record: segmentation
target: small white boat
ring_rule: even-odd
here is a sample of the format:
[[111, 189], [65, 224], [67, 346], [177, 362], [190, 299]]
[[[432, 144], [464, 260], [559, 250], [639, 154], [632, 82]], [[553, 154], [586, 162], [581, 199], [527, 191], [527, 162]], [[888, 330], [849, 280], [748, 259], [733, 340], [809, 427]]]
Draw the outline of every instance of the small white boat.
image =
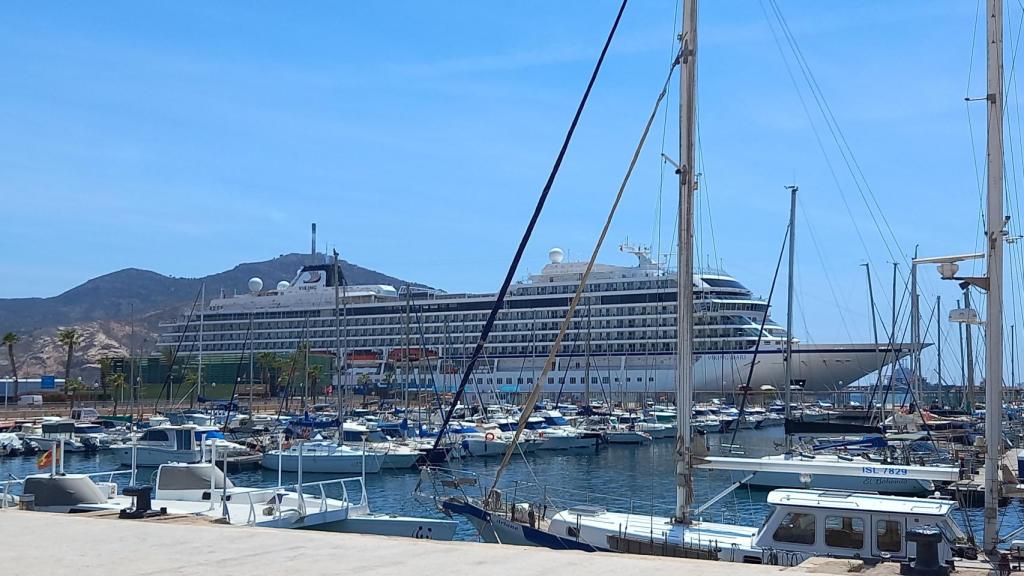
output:
[[[418, 518], [370, 512], [364, 483], [361, 477], [303, 484], [301, 474], [297, 483], [288, 487], [252, 488], [234, 486], [217, 467], [209, 463], [187, 464], [162, 464], [156, 473], [154, 494], [117, 494], [117, 484], [111, 481], [117, 472], [88, 475], [80, 474], [36, 474], [23, 479], [23, 493], [33, 496], [36, 509], [45, 512], [69, 513], [108, 510], [127, 511], [129, 517], [146, 515], [147, 510], [219, 519], [233, 525], [357, 533], [441, 540], [452, 540], [458, 523], [447, 519]], [[107, 477], [107, 482], [94, 482], [92, 478]]]
[[220, 432], [213, 428], [190, 425], [164, 426], [147, 429], [131, 442], [110, 448], [117, 456], [122, 465], [130, 467], [133, 463], [137, 466], [154, 467], [172, 462], [183, 463], [197, 463], [203, 460], [205, 450], [215, 445], [220, 455], [238, 455], [247, 454], [248, 450], [243, 446], [227, 441]]
[[606, 430], [604, 434], [606, 441], [610, 444], [624, 444], [641, 445], [650, 443], [652, 440], [650, 434], [637, 430], [633, 430], [622, 427], [617, 427]]
[[72, 420], [45, 420], [37, 427], [33, 426], [25, 432], [24, 438], [35, 443], [43, 450], [50, 450], [56, 445], [63, 443], [65, 452], [86, 452], [100, 449], [99, 443], [93, 439], [88, 437], [80, 438], [76, 435], [76, 422]]
[[299, 472], [301, 463], [301, 470], [310, 473], [335, 474], [344, 474], [375, 473], [380, 471], [384, 458], [377, 458], [371, 453], [329, 441], [299, 441], [282, 449], [270, 450], [263, 455], [261, 463], [264, 468], [289, 472]]

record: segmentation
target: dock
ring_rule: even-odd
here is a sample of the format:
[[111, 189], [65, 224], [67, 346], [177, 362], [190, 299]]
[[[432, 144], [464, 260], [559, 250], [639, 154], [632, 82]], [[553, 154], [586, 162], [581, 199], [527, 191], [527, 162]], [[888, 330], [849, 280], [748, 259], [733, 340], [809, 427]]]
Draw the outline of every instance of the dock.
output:
[[[261, 468], [262, 458], [262, 454], [248, 454], [233, 456], [228, 456], [226, 459], [218, 458], [215, 465], [227, 473], [233, 473], [251, 470], [257, 470]], [[228, 469], [224, 470], [225, 466]]]
[[[337, 533], [230, 526], [184, 516], [149, 520], [119, 520], [113, 515], [68, 515], [8, 510], [0, 512], [0, 541], [5, 542], [4, 576], [55, 574], [134, 576], [139, 574], [190, 575], [211, 570], [219, 576], [266, 574], [320, 574], [338, 571], [379, 576], [456, 573], [506, 573], [518, 576], [562, 573], [595, 576], [621, 576], [625, 574], [699, 574], [703, 576], [761, 576], [858, 573], [863, 576], [894, 576], [899, 573], [899, 564], [883, 564], [869, 569], [857, 561], [815, 557], [796, 567], [784, 567], [605, 553], [592, 553], [467, 542], [446, 542]], [[957, 567], [959, 576], [981, 576], [986, 571]], [[60, 546], [40, 547], [40, 534]]]

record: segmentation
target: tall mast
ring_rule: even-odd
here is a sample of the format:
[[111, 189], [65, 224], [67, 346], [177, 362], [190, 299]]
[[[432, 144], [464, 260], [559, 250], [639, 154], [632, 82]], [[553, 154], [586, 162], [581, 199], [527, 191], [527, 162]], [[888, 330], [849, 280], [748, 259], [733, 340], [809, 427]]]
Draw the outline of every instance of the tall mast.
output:
[[875, 348], [877, 350], [879, 344], [877, 323], [875, 313], [875, 302], [873, 294], [873, 286], [871, 276], [870, 262], [866, 262], [861, 266], [864, 266], [866, 271], [868, 288], [869, 302], [869, 312], [871, 316], [874, 342]]
[[344, 352], [342, 348], [341, 330], [339, 270], [337, 249], [333, 253], [333, 264], [332, 271], [334, 290], [335, 318], [336, 369], [335, 388], [339, 428], [337, 444], [342, 445], [344, 440], [342, 396], [344, 367], [345, 363]]
[[998, 542], [998, 528], [997, 511], [999, 492], [999, 467], [1001, 438], [1003, 338], [1002, 334], [1003, 304], [1003, 163], [1003, 11], [1002, 0], [988, 0], [987, 53], [987, 99], [988, 103], [987, 124], [987, 173], [988, 177], [986, 230], [987, 250], [987, 274], [989, 285], [986, 296], [988, 319], [986, 329], [986, 455], [985, 472], [984, 551], [994, 552]]
[[919, 387], [921, 338], [920, 314], [917, 281], [917, 249], [915, 246], [915, 252], [911, 267], [911, 338], [912, 342], [911, 355], [911, 378], [909, 385], [912, 395], [912, 402], [920, 406], [921, 400]]
[[692, 448], [690, 427], [693, 383], [692, 344], [693, 320], [693, 207], [695, 151], [696, 72], [697, 60], [697, 0], [687, 0], [683, 6], [681, 46], [679, 141], [679, 202], [677, 266], [677, 333], [676, 398], [678, 422], [676, 444], [676, 507], [675, 522], [685, 524], [690, 522], [690, 505], [693, 500], [693, 481], [691, 467]]
[[[198, 358], [197, 381], [197, 396], [202, 396], [203, 389], [202, 382], [202, 370], [204, 329], [205, 295], [205, 281], [201, 286], [201, 295], [199, 317], [199, 343]], [[189, 395], [191, 399], [191, 391]]]
[[[785, 405], [784, 412], [786, 421], [791, 420], [792, 384], [792, 344], [794, 303], [795, 237], [797, 186], [787, 186], [791, 193], [791, 200], [789, 226], [788, 267], [787, 308], [786, 345], [785, 362]], [[791, 434], [786, 434], [786, 442], [787, 452], [792, 446], [792, 438]]]
[[[975, 406], [975, 368], [973, 348], [973, 329], [970, 323], [964, 325], [964, 330], [966, 334], [966, 394], [964, 400], [968, 412], [973, 414]], [[970, 285], [964, 286], [964, 306], [967, 310], [971, 308], [971, 300]]]
[[938, 402], [941, 406], [945, 406], [943, 390], [942, 365], [942, 354], [941, 305], [941, 296], [936, 295], [935, 315], [936, 337], [937, 363]]

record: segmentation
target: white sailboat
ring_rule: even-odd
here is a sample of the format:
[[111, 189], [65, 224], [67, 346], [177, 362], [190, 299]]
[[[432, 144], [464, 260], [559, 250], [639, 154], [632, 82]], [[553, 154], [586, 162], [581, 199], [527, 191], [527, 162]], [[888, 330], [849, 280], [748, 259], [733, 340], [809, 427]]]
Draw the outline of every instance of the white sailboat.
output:
[[[941, 539], [938, 561], [943, 562], [962, 552], [965, 539], [950, 516], [955, 507], [953, 502], [862, 493], [813, 490], [774, 490], [768, 497], [774, 509], [762, 529], [700, 521], [691, 508], [693, 496], [693, 469], [697, 463], [705, 467], [728, 468], [728, 463], [695, 453], [691, 435], [691, 416], [693, 385], [692, 340], [693, 288], [690, 282], [678, 283], [676, 392], [677, 412], [680, 416], [677, 436], [676, 509], [672, 517], [645, 516], [630, 512], [616, 512], [593, 506], [578, 506], [558, 511], [549, 510], [546, 498], [539, 503], [507, 501], [497, 487], [501, 471], [508, 462], [507, 455], [490, 489], [479, 500], [468, 496], [463, 488], [480, 483], [453, 471], [432, 486], [455, 487], [460, 493], [438, 500], [442, 509], [467, 516], [485, 540], [565, 549], [598, 550], [681, 556], [753, 563], [796, 564], [811, 556], [831, 556], [871, 560], [908, 559], [917, 555], [917, 545], [906, 531], [920, 527], [936, 528]], [[697, 47], [697, 1], [685, 1], [680, 55], [681, 75], [679, 183], [680, 195], [678, 274], [682, 279], [692, 274], [692, 239], [695, 144], [695, 110]], [[872, 474], [887, 475], [936, 474], [935, 470], [918, 471], [896, 465], [877, 470], [850, 462], [818, 463], [816, 471], [836, 475]], [[767, 471], [770, 464], [785, 472], [794, 468], [791, 463], [742, 459]], [[568, 324], [589, 274], [584, 273], [564, 323]], [[531, 395], [526, 406], [536, 400]]]

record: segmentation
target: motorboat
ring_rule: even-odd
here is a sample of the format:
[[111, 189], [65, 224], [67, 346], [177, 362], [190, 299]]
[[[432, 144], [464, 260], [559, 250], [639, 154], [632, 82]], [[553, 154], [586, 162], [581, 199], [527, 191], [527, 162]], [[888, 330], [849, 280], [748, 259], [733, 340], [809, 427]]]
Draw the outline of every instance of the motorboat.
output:
[[[119, 494], [113, 476], [119, 472], [86, 475], [55, 473], [30, 475], [24, 479], [22, 493], [33, 497], [35, 510], [68, 513], [116, 510], [126, 517], [142, 517], [164, 513], [206, 517], [234, 525], [357, 533], [441, 540], [452, 540], [458, 523], [445, 519], [419, 518], [370, 512], [363, 478], [359, 477], [303, 484], [301, 474], [296, 484], [266, 488], [236, 487], [214, 464], [204, 462], [194, 464], [174, 463], [161, 465], [157, 470], [153, 487], [130, 487]], [[107, 482], [93, 481], [106, 475]]]
[[309, 441], [299, 440], [275, 450], [265, 452], [261, 461], [262, 466], [268, 469], [296, 473], [303, 471], [311, 473], [332, 474], [354, 474], [379, 472], [384, 460], [369, 452], [331, 441]]
[[51, 450], [55, 445], [62, 444], [65, 452], [82, 452], [98, 450], [101, 446], [96, 439], [90, 436], [80, 437], [76, 436], [76, 421], [68, 419], [69, 420], [45, 420], [36, 427], [27, 428], [24, 438], [35, 443], [43, 450]]
[[133, 465], [151, 467], [173, 462], [182, 463], [197, 463], [203, 460], [206, 449], [216, 446], [219, 454], [232, 456], [248, 454], [248, 449], [243, 446], [226, 440], [221, 432], [211, 427], [203, 427], [189, 424], [176, 426], [170, 425], [146, 429], [130, 442], [112, 447], [112, 451], [116, 454], [121, 464], [125, 466]]

